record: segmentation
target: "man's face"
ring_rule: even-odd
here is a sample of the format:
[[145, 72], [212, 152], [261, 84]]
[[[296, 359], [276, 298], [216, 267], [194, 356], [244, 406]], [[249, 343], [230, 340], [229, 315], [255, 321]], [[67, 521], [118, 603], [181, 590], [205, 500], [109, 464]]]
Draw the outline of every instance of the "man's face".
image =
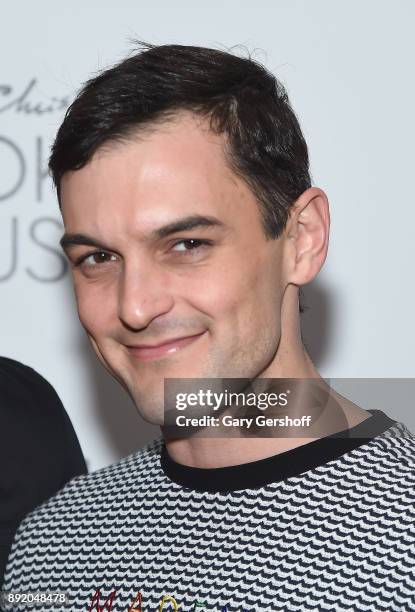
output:
[[61, 187], [62, 211], [67, 239], [65, 249], [71, 262], [79, 317], [100, 360], [128, 391], [143, 417], [152, 423], [163, 424], [163, 378], [252, 378], [260, 374], [274, 359], [280, 339], [280, 310], [284, 288], [281, 276], [282, 240], [266, 240], [256, 199], [246, 184], [231, 171], [225, 162], [222, 137], [212, 134], [203, 123], [188, 114], [183, 115], [127, 142], [110, 144], [98, 151], [85, 168], [64, 174]]

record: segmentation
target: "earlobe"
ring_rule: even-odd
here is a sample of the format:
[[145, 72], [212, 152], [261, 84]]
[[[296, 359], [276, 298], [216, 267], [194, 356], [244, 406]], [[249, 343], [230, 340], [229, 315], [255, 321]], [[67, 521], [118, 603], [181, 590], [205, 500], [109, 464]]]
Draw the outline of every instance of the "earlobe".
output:
[[318, 273], [325, 261], [327, 254], [329, 238], [330, 219], [328, 199], [326, 195], [321, 189], [313, 187], [303, 192], [294, 205], [287, 226], [287, 282], [300, 286], [309, 283]]

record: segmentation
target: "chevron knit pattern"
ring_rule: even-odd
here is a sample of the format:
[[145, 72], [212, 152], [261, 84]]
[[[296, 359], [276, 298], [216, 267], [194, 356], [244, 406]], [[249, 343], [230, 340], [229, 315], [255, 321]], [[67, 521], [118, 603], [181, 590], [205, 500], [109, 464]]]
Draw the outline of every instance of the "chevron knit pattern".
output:
[[[167, 477], [160, 465], [161, 437], [114, 465], [73, 479], [59, 493], [32, 512], [20, 526], [10, 558], [3, 589], [18, 592], [66, 592], [72, 602], [64, 610], [109, 612], [191, 610], [242, 612], [314, 611], [373, 612], [415, 612], [415, 530], [414, 459], [415, 437], [402, 423], [397, 422], [384, 433], [335, 459], [299, 475], [258, 488], [216, 493], [198, 492], [175, 483]], [[55, 612], [57, 607], [44, 604], [28, 606], [21, 604], [15, 610]]]

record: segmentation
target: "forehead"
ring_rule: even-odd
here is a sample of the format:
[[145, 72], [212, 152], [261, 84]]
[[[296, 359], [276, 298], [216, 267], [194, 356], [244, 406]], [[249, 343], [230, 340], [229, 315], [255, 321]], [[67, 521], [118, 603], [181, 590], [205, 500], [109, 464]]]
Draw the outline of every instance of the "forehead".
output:
[[231, 170], [225, 158], [223, 136], [214, 134], [203, 120], [190, 114], [183, 114], [172, 120], [131, 136], [127, 141], [109, 143], [97, 151], [90, 162], [80, 170], [68, 172], [62, 177], [61, 190], [62, 212], [65, 224], [72, 231], [85, 230], [103, 232], [133, 230], [145, 233], [150, 231], [160, 224], [168, 223], [185, 214], [212, 214], [224, 220], [238, 218], [246, 224], [259, 223], [259, 213], [256, 199], [244, 181]]

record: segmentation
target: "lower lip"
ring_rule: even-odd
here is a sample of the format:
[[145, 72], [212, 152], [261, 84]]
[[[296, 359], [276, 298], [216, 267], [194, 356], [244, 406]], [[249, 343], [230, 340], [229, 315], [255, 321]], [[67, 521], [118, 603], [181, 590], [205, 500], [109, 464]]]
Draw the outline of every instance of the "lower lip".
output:
[[140, 361], [145, 361], [167, 356], [174, 354], [195, 341], [202, 336], [205, 332], [197, 335], [186, 337], [155, 347], [140, 348], [136, 347], [128, 347], [130, 354]]

